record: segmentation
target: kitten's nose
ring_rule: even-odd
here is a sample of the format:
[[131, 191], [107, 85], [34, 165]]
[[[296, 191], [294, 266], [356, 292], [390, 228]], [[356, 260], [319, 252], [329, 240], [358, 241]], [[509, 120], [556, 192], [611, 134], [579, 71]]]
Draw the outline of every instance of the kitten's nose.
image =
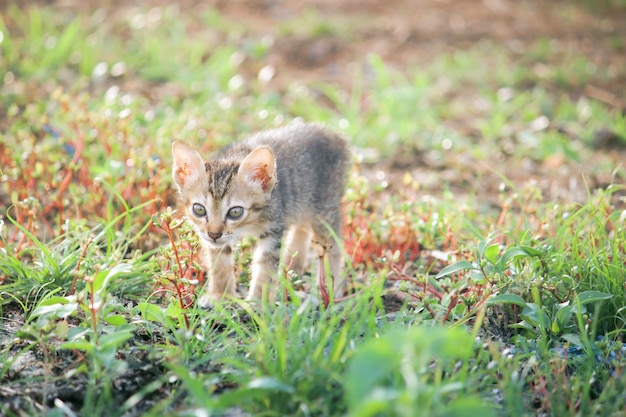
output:
[[209, 237], [215, 241], [221, 237], [222, 235], [222, 233], [220, 232], [213, 232], [209, 231], [208, 233]]

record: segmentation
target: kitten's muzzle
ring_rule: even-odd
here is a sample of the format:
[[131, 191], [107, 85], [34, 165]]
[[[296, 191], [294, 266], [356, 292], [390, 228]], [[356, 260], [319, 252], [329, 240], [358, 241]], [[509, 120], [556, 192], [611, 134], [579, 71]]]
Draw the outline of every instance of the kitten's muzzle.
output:
[[215, 242], [222, 236], [222, 233], [220, 232], [213, 232], [209, 231], [208, 233], [207, 231], [208, 236]]

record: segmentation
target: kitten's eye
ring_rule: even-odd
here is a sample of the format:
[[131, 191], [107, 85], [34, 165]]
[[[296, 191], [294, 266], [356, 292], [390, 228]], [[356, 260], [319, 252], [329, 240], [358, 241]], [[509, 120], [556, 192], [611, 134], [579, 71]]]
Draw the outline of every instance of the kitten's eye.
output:
[[202, 217], [206, 216], [206, 210], [204, 206], [200, 204], [196, 203], [194, 203], [192, 207], [192, 213], [198, 217]]
[[244, 211], [243, 207], [239, 206], [235, 206], [230, 208], [227, 213], [227, 218], [235, 220], [241, 218], [244, 212]]

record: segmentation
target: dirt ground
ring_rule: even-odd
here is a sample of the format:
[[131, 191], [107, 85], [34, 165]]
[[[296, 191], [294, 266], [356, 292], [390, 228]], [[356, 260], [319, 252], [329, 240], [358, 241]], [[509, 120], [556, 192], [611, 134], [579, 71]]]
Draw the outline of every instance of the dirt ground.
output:
[[[584, 2], [578, 7], [571, 7], [576, 2], [557, 0], [548, 2], [535, 0], [392, 0], [388, 1], [370, 0], [298, 0], [294, 1], [244, 0], [235, 1], [223, 0], [213, 2], [214, 6], [230, 19], [242, 22], [257, 30], [260, 35], [271, 32], [271, 28], [307, 10], [314, 10], [321, 15], [337, 20], [368, 22], [359, 26], [356, 35], [346, 39], [331, 36], [312, 39], [290, 35], [279, 40], [272, 58], [279, 69], [277, 76], [286, 80], [320, 79], [341, 84], [350, 83], [352, 74], [348, 69], [371, 53], [379, 54], [383, 61], [403, 70], [419, 67], [420, 63], [427, 62], [442, 54], [464, 49], [480, 41], [489, 40], [503, 44], [512, 51], [521, 55], [530, 43], [543, 37], [562, 44], [562, 49], [572, 49], [578, 51], [600, 67], [623, 66], [626, 61], [626, 49], [617, 54], [597, 47], [600, 40], [617, 35], [626, 38], [626, 13], [611, 13], [608, 6], [596, 14], [597, 6], [584, 7]], [[626, 85], [626, 79], [621, 79], [617, 87]]]
[[[607, 50], [605, 40], [613, 38], [626, 39], [626, 7], [610, 6], [610, 0], [589, 1], [581, 0], [468, 0], [288, 0], [183, 0], [176, 2], [165, 2], [161, 0], [145, 0], [130, 3], [122, 0], [97, 0], [86, 2], [78, 0], [17, 0], [23, 4], [52, 4], [78, 13], [103, 8], [109, 15], [118, 17], [130, 11], [153, 6], [174, 5], [179, 8], [181, 13], [202, 11], [212, 7], [233, 22], [241, 23], [259, 37], [270, 36], [274, 43], [267, 61], [277, 67], [275, 78], [280, 86], [293, 81], [321, 80], [348, 88], [352, 82], [352, 66], [364, 63], [364, 58], [371, 53], [381, 56], [384, 62], [402, 71], [415, 69], [443, 54], [465, 49], [479, 42], [487, 40], [503, 45], [512, 53], [522, 56], [533, 41], [544, 38], [559, 45], [559, 50], [574, 50], [583, 55], [598, 67], [622, 69], [626, 63], [626, 44]], [[333, 32], [311, 36], [296, 28], [292, 33], [277, 33], [277, 27], [308, 13], [317, 16], [319, 20], [333, 22], [333, 27], [345, 25], [347, 36], [340, 36]], [[620, 92], [626, 87], [626, 75], [623, 74], [609, 85], [595, 85], [599, 89], [590, 93], [610, 105], [626, 107], [626, 100]], [[0, 0], [0, 8], [13, 2]]]

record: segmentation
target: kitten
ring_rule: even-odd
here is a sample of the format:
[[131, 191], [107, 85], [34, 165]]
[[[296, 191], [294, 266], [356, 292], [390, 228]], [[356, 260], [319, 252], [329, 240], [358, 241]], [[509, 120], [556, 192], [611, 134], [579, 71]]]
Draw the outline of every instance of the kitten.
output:
[[178, 188], [180, 206], [200, 237], [203, 247], [203, 256], [209, 279], [205, 292], [198, 302], [201, 307], [209, 307], [226, 296], [235, 296], [236, 282], [232, 252], [235, 244], [244, 236], [255, 236], [258, 240], [252, 263], [250, 287], [247, 300], [261, 299], [266, 290], [269, 301], [275, 298], [282, 237], [286, 233], [287, 259], [293, 270], [300, 274], [305, 270], [309, 245], [313, 239], [326, 247], [336, 296], [341, 294], [342, 257], [339, 243], [333, 240], [342, 233], [341, 201], [345, 186], [350, 156], [346, 140], [316, 124], [295, 124], [283, 128], [261, 132], [227, 147], [205, 162], [197, 152], [182, 142], [173, 142], [173, 179]]

